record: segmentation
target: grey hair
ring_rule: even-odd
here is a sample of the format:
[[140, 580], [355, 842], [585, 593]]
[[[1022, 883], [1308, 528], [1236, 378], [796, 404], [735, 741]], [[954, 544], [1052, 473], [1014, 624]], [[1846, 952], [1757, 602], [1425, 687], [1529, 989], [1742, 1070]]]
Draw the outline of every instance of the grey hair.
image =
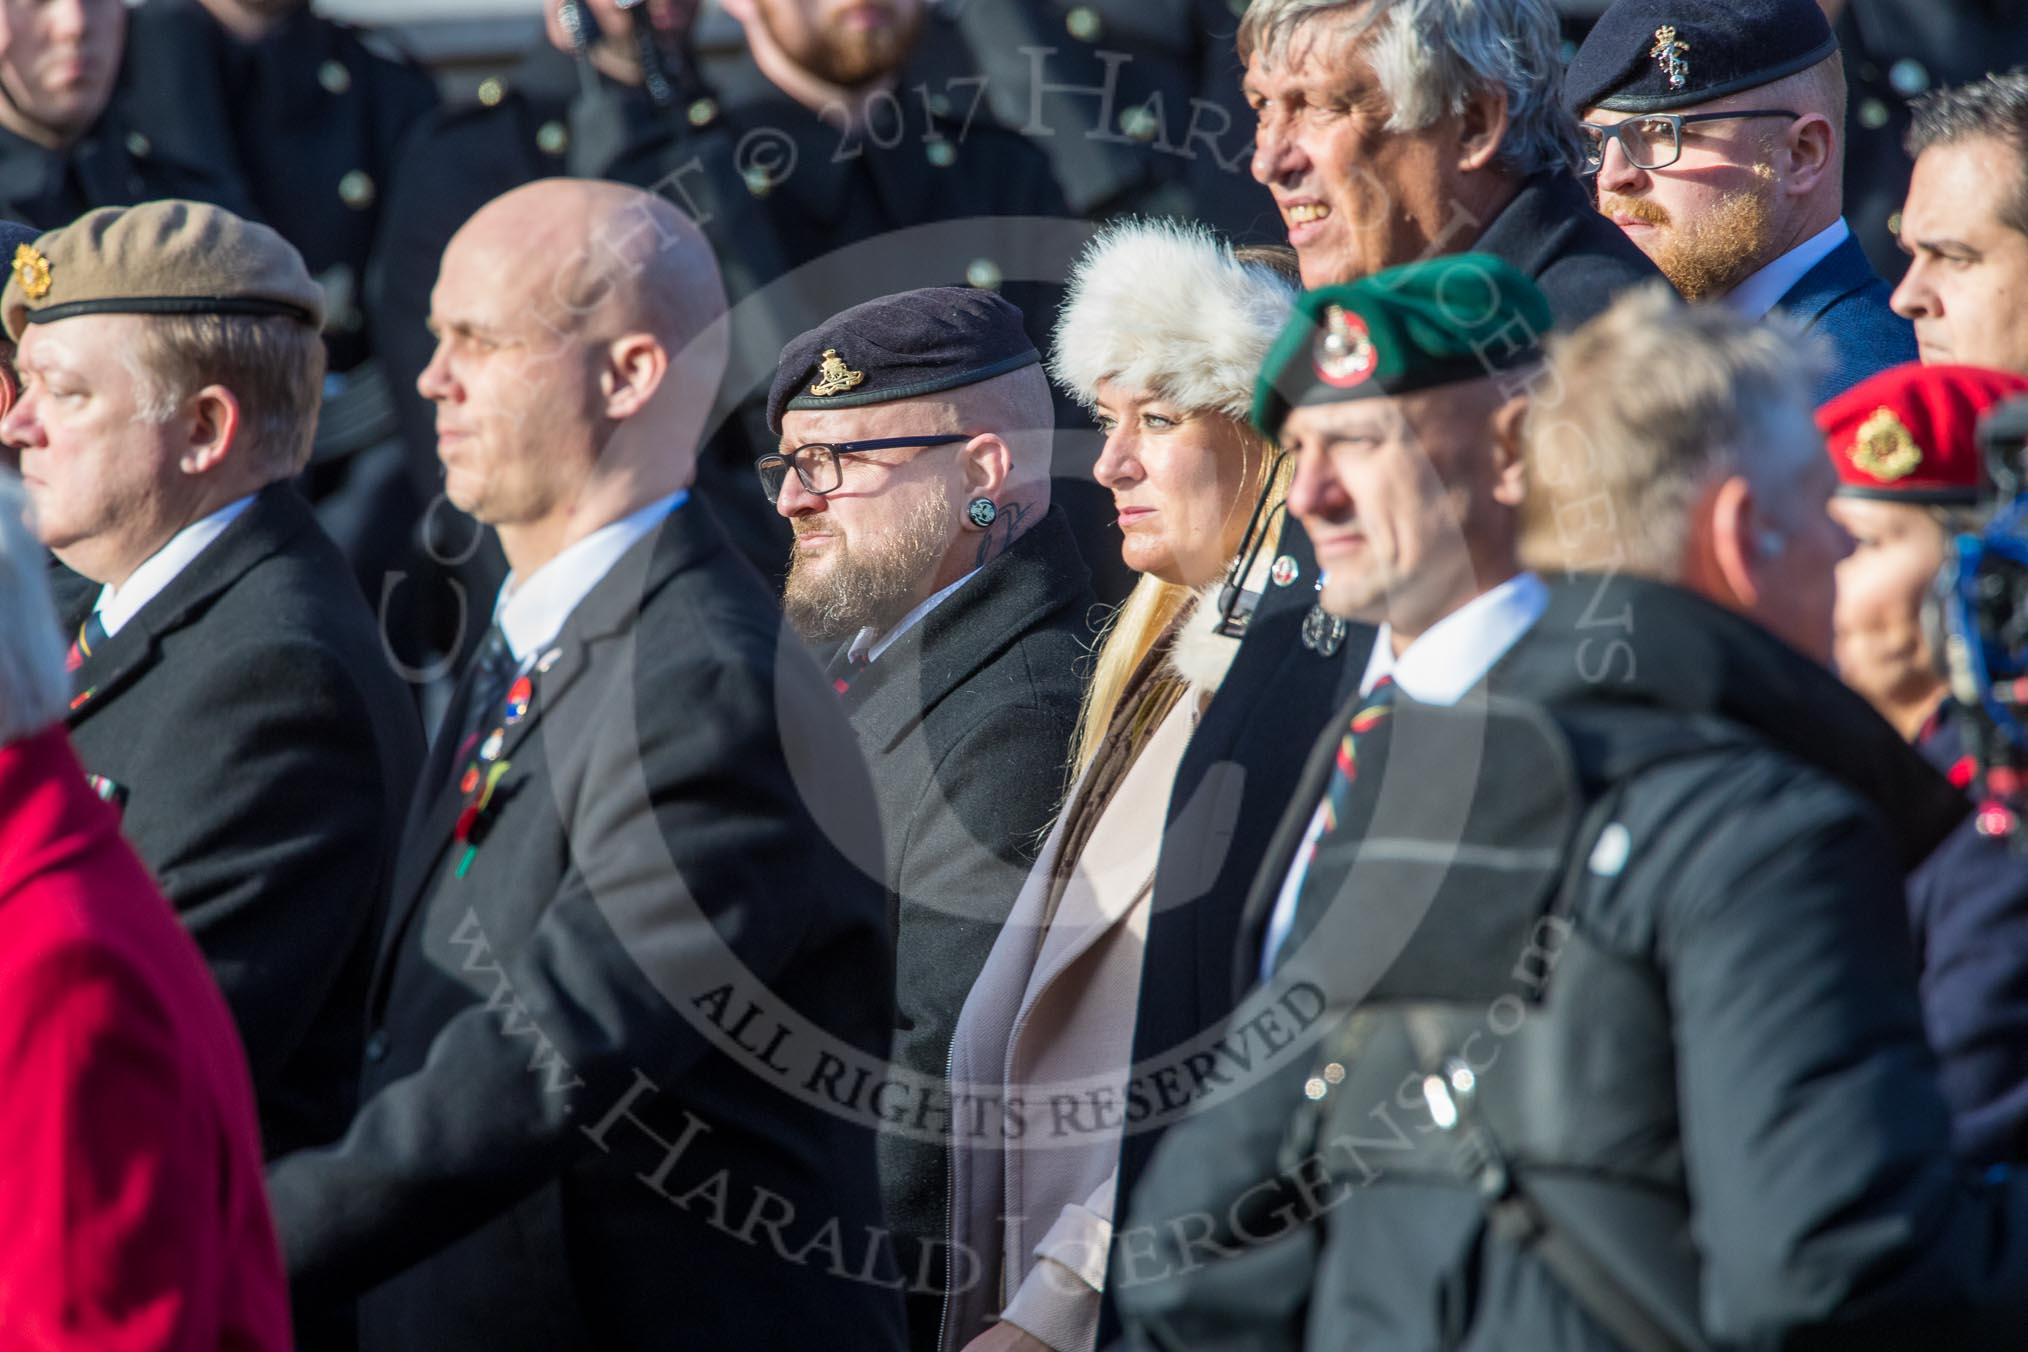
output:
[[1949, 145], [1978, 136], [1996, 138], [2014, 149], [2018, 176], [2009, 200], [2000, 213], [2003, 221], [2017, 231], [2028, 234], [2028, 168], [2022, 165], [2028, 158], [2028, 65], [1954, 87], [1938, 89], [1912, 103], [1913, 118], [1905, 143], [1911, 159], [1932, 146]]
[[325, 350], [319, 333], [303, 323], [282, 316], [179, 315], [145, 316], [137, 343], [120, 355], [135, 384], [136, 416], [145, 423], [166, 424], [193, 393], [214, 382], [230, 389], [240, 402], [242, 422], [241, 444], [261, 465], [267, 482], [300, 473], [311, 457], [325, 371]]
[[1576, 120], [1562, 103], [1563, 65], [1558, 17], [1550, 0], [1252, 0], [1238, 28], [1237, 44], [1243, 63], [1257, 51], [1270, 61], [1280, 61], [1296, 32], [1319, 17], [1356, 14], [1366, 53], [1390, 103], [1389, 131], [1410, 132], [1424, 129], [1443, 116], [1461, 113], [1473, 93], [1490, 85], [1506, 93], [1508, 126], [1497, 156], [1502, 166], [1521, 174], [1574, 167], [1580, 162]]
[[1607, 568], [1662, 580], [1677, 581], [1685, 560], [1697, 500], [1711, 483], [1741, 474], [1782, 527], [1794, 526], [1798, 506], [1797, 480], [1815, 464], [1829, 464], [1820, 437], [1794, 434], [1811, 420], [1813, 383], [1825, 357], [1818, 344], [1776, 315], [1756, 324], [1722, 306], [1685, 304], [1661, 282], [1627, 292], [1605, 313], [1550, 347], [1548, 381], [1556, 396], [1532, 402], [1524, 432], [1527, 490], [1521, 514], [1521, 553], [1528, 567], [1581, 570]]
[[29, 502], [18, 478], [10, 471], [0, 470], [0, 748], [40, 732], [63, 718], [68, 694], [62, 640], [47, 583], [48, 568], [45, 551], [28, 522]]

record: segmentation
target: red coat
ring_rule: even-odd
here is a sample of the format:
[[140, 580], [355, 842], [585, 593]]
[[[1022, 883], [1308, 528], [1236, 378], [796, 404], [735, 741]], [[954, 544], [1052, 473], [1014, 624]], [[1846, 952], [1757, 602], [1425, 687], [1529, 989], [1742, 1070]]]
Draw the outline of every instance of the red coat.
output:
[[93, 796], [60, 728], [0, 748], [0, 1347], [45, 1352], [271, 1352], [291, 1348], [285, 1283], [264, 1190], [259, 1137], [245, 1057], [228, 1012], [199, 953], [118, 831], [113, 813]]

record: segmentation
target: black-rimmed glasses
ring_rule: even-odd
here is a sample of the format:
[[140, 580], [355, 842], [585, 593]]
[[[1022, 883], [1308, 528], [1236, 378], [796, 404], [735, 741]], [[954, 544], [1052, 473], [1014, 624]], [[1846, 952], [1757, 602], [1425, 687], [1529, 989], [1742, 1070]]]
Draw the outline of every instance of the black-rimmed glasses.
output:
[[1722, 120], [1774, 117], [1794, 119], [1801, 115], [1789, 110], [1746, 110], [1687, 114], [1650, 114], [1631, 117], [1613, 126], [1579, 123], [1583, 146], [1583, 173], [1596, 174], [1602, 170], [1608, 144], [1617, 139], [1630, 165], [1647, 171], [1672, 166], [1682, 154], [1682, 128], [1686, 125]]
[[874, 439], [835, 443], [812, 443], [799, 446], [786, 455], [775, 453], [760, 457], [755, 464], [767, 501], [775, 503], [792, 467], [804, 490], [820, 496], [836, 491], [842, 484], [841, 456], [873, 451], [914, 447], [926, 448], [969, 441], [972, 437], [966, 434], [944, 434], [940, 435]]

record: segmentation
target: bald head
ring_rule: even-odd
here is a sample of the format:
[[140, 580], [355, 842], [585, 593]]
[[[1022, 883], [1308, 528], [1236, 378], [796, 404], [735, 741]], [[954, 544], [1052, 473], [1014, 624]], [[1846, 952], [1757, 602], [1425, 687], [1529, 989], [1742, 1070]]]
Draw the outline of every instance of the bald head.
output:
[[697, 227], [665, 199], [630, 187], [593, 180], [537, 181], [494, 200], [474, 215], [450, 242], [430, 303], [439, 349], [417, 386], [438, 405], [439, 449], [453, 503], [497, 528], [517, 570], [547, 552], [688, 484], [728, 360], [726, 295], [710, 247]]
[[547, 179], [517, 188], [487, 204], [458, 232], [450, 247], [486, 252], [502, 267], [502, 284], [526, 286], [543, 322], [557, 332], [637, 330], [655, 335], [673, 355], [691, 346], [727, 314], [726, 292], [710, 246], [697, 226], [665, 198], [624, 185], [594, 180]]

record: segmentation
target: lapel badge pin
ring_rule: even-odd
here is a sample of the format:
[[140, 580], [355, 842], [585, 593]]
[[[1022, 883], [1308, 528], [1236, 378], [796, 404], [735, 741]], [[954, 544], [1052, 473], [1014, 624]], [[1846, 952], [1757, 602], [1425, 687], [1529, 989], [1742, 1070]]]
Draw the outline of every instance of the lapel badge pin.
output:
[[1303, 621], [1301, 640], [1305, 646], [1325, 658], [1333, 657], [1343, 644], [1349, 627], [1344, 620], [1330, 615], [1319, 605], [1313, 605]]
[[536, 664], [536, 672], [545, 674], [552, 670], [560, 659], [563, 651], [558, 648], [552, 648], [543, 654]]
[[525, 675], [516, 679], [509, 691], [506, 704], [505, 721], [510, 726], [518, 722], [527, 714], [532, 697], [533, 688], [531, 679]]
[[1300, 567], [1292, 555], [1283, 554], [1274, 561], [1270, 575], [1271, 579], [1276, 586], [1286, 587], [1296, 581], [1300, 575]]
[[504, 744], [504, 732], [500, 729], [495, 729], [487, 737], [479, 749], [480, 759], [491, 762], [499, 756]]

